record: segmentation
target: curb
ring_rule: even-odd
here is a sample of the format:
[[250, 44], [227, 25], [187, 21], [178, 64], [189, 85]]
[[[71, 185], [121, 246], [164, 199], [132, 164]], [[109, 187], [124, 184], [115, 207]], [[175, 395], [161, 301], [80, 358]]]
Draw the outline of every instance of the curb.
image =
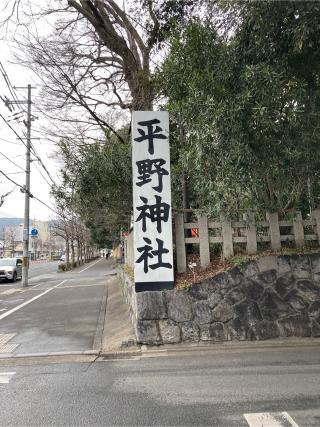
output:
[[144, 357], [160, 355], [179, 355], [183, 352], [197, 353], [206, 352], [224, 352], [242, 350], [240, 351], [253, 350], [283, 349], [290, 348], [312, 348], [320, 347], [320, 339], [314, 338], [298, 339], [300, 338], [289, 338], [291, 339], [277, 340], [257, 341], [253, 342], [243, 341], [244, 342], [206, 343], [193, 343], [171, 344], [156, 346], [150, 346], [142, 345], [141, 350]]
[[7, 356], [0, 357], [0, 366], [27, 365], [40, 365], [47, 364], [70, 363], [94, 363], [98, 356], [97, 352], [89, 351], [84, 351], [82, 352], [65, 352], [67, 353], [59, 352], [46, 353], [30, 354], [26, 354]]

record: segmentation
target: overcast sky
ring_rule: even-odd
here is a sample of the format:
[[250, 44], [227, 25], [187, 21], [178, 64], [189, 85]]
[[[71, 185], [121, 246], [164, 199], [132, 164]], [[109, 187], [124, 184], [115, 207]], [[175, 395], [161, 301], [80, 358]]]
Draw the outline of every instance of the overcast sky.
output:
[[[6, 173], [9, 177], [20, 185], [24, 185], [25, 181], [25, 159], [26, 149], [22, 142], [18, 140], [16, 135], [9, 128], [0, 117], [0, 170]], [[40, 86], [36, 76], [30, 71], [21, 66], [13, 64], [14, 60], [12, 53], [12, 48], [9, 42], [4, 40], [0, 40], [0, 50], [1, 54], [0, 59], [6, 71], [13, 86], [27, 86], [29, 83], [37, 87], [31, 91], [35, 97], [40, 90]], [[52, 157], [55, 152], [54, 144], [46, 139], [44, 134], [39, 132], [42, 126], [45, 122], [40, 112], [36, 110], [36, 105], [32, 105], [33, 113], [39, 118], [32, 122], [32, 137], [37, 139], [31, 140], [38, 154], [55, 181], [58, 181], [58, 176], [59, 165]], [[24, 217], [24, 196], [18, 187], [11, 183], [4, 177], [0, 175], [0, 195], [14, 188], [13, 193], [8, 196], [0, 209], [0, 217], [9, 216], [20, 217]], [[33, 155], [31, 166], [31, 193], [48, 205], [53, 206], [52, 199], [49, 194], [50, 186], [49, 188], [50, 179]], [[43, 220], [47, 220], [55, 214], [38, 201], [30, 199], [30, 219]], [[26, 118], [26, 114], [21, 114], [21, 118], [18, 122], [14, 120], [9, 122], [19, 135], [24, 138], [23, 132], [27, 129], [22, 122]], [[12, 99], [2, 74], [0, 74], [0, 95]], [[0, 113], [8, 120], [12, 119], [12, 114], [0, 99]], [[19, 89], [17, 92], [19, 99], [26, 99], [27, 93], [26, 89]], [[14, 114], [20, 109], [16, 107]], [[26, 109], [26, 104], [22, 107]]]

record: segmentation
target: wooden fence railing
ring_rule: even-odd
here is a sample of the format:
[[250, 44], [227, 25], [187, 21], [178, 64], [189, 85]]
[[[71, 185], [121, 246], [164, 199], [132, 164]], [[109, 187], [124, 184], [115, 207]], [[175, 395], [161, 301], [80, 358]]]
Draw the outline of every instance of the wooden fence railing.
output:
[[133, 270], [134, 266], [134, 256], [133, 237], [133, 231], [131, 231], [128, 235], [124, 241], [124, 250], [125, 264], [129, 265]]
[[[176, 246], [177, 268], [178, 273], [185, 272], [187, 268], [186, 249], [186, 244], [190, 243], [195, 244], [199, 244], [200, 259], [201, 267], [206, 268], [210, 263], [210, 243], [221, 243], [224, 257], [228, 258], [234, 255], [234, 245], [242, 242], [245, 252], [249, 254], [256, 254], [258, 247], [258, 242], [270, 242], [270, 249], [275, 251], [280, 250], [283, 242], [294, 242], [296, 247], [303, 247], [308, 241], [315, 241], [320, 245], [320, 208], [312, 213], [311, 219], [303, 220], [300, 212], [295, 213], [292, 220], [279, 220], [278, 213], [266, 213], [266, 221], [260, 221], [256, 222], [252, 213], [244, 215], [243, 221], [230, 221], [221, 214], [220, 221], [212, 221], [205, 216], [198, 216], [197, 222], [185, 223], [183, 214], [176, 214], [174, 220], [175, 226]], [[185, 237], [187, 228], [193, 230], [194, 237]], [[281, 231], [286, 228], [286, 235]], [[288, 235], [288, 228], [290, 232]]]
[[[258, 242], [265, 242], [270, 244], [269, 248], [277, 252], [285, 243], [293, 242], [297, 248], [305, 246], [307, 242], [315, 242], [320, 246], [320, 209], [313, 211], [310, 219], [302, 219], [301, 212], [296, 212], [291, 220], [279, 220], [278, 213], [267, 213], [265, 221], [256, 221], [252, 213], [245, 214], [242, 221], [231, 221], [222, 215], [219, 221], [211, 220], [205, 216], [199, 216], [196, 222], [185, 223], [183, 213], [174, 214], [175, 242], [177, 269], [178, 273], [186, 272], [187, 268], [186, 244], [199, 244], [200, 259], [201, 267], [206, 268], [210, 263], [210, 243], [221, 243], [224, 257], [228, 258], [234, 255], [235, 251], [235, 245], [242, 244], [242, 250], [251, 255], [258, 252]], [[133, 268], [134, 264], [133, 241], [133, 234], [131, 231], [125, 241], [125, 263]], [[194, 237], [186, 237], [186, 230], [193, 229]]]

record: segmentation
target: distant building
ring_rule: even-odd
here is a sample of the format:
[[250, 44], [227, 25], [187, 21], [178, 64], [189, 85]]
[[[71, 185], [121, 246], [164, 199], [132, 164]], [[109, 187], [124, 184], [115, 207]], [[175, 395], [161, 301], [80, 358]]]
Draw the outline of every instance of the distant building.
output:
[[[51, 257], [53, 255], [59, 255], [64, 252], [65, 248], [64, 241], [60, 238], [52, 235], [50, 231], [50, 223], [42, 221], [31, 221], [29, 229], [29, 256], [31, 260], [47, 257]], [[23, 234], [24, 224], [23, 223], [16, 225], [9, 225], [4, 227], [4, 231], [2, 234], [4, 240], [0, 240], [0, 257], [15, 257], [23, 255]], [[36, 229], [38, 232], [34, 238], [30, 234], [32, 229]]]

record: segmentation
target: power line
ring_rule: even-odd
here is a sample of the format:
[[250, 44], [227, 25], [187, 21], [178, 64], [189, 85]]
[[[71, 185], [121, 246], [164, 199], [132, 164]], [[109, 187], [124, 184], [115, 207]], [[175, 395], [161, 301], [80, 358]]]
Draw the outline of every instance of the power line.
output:
[[52, 185], [45, 177], [37, 166], [35, 164], [35, 167], [41, 176], [44, 180], [49, 186], [50, 187], [52, 187]]
[[[18, 99], [15, 89], [11, 83], [8, 75], [1, 61], [0, 62], [0, 71], [3, 77], [8, 88], [13, 99], [17, 102], [18, 102]], [[17, 104], [21, 111], [23, 111], [25, 114], [25, 110], [21, 107], [22, 106], [18, 103]]]
[[1, 151], [0, 154], [1, 155], [14, 165], [23, 171], [25, 171], [24, 169], [8, 157], [3, 153]]
[[[37, 159], [40, 163], [42, 167], [45, 171], [54, 185], [57, 185], [48, 171], [41, 158], [36, 151], [33, 145], [31, 143], [32, 153]], [[18, 139], [22, 142], [25, 147], [27, 147], [27, 146], [23, 139], [16, 131], [7, 121], [4, 116], [0, 113], [0, 117], [10, 129], [14, 132]]]
[[[9, 175], [5, 173], [1, 170], [0, 169], [0, 173], [7, 179], [12, 183], [18, 187], [23, 191], [21, 192], [26, 192], [26, 191], [25, 187], [21, 185], [8, 176]], [[40, 199], [29, 192], [29, 196], [34, 199], [36, 200], [48, 208], [55, 213], [60, 216], [60, 214], [54, 209], [50, 206], [48, 205]]]
[[[25, 113], [25, 110], [21, 107], [21, 103], [20, 103], [15, 89], [11, 83], [8, 74], [5, 69], [1, 61], [0, 62], [0, 71], [3, 76], [3, 77], [10, 92], [10, 93], [14, 100], [16, 105], [20, 108], [21, 111]], [[38, 153], [32, 143], [31, 144], [31, 148], [33, 151], [33, 153], [38, 160], [44, 170], [54, 185], [56, 185], [56, 184], [46, 167], [43, 162], [43, 161]], [[5, 118], [1, 115], [1, 117], [10, 128], [17, 134]], [[26, 147], [26, 145], [20, 136], [17, 137], [23, 142], [23, 143]], [[5, 105], [9, 104], [9, 100], [7, 103], [4, 99]], [[26, 136], [25, 132], [23, 132], [24, 136]]]

